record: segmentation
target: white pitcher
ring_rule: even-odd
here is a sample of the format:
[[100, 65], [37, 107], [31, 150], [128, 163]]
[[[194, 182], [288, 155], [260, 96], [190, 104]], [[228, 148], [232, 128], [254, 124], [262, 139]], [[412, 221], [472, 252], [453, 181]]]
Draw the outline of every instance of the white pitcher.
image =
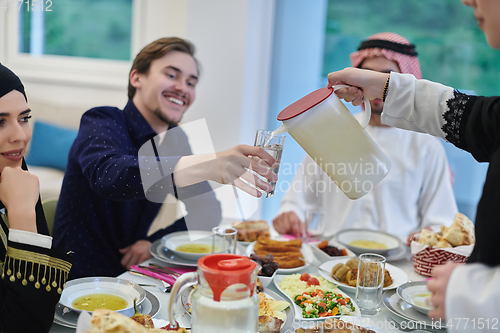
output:
[[172, 293], [169, 304], [169, 326], [174, 329], [178, 326], [175, 320], [177, 302], [181, 295], [180, 290], [187, 285], [192, 285], [197, 283], [197, 287], [192, 296], [191, 313], [191, 333], [219, 333], [223, 332], [240, 333], [256, 333], [259, 315], [259, 300], [255, 292], [255, 286], [261, 266], [251, 260], [247, 257], [233, 254], [210, 254], [199, 259], [197, 272], [186, 273], [177, 279], [172, 289]]
[[362, 197], [372, 190], [389, 172], [391, 164], [389, 160], [364, 129], [368, 125], [371, 115], [371, 108], [368, 100], [364, 97], [365, 114], [361, 125], [340, 100], [333, 91], [348, 86], [344, 85], [338, 85], [331, 88], [321, 88], [311, 93], [282, 110], [276, 118], [282, 122], [282, 126], [272, 133], [276, 134], [288, 132], [309, 155], [350, 199], [357, 199]]

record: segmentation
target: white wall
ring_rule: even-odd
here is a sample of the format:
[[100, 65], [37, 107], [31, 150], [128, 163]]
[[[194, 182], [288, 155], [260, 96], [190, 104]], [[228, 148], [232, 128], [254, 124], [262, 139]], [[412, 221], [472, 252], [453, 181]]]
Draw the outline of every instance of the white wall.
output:
[[[202, 72], [197, 91], [197, 100], [184, 117], [183, 122], [206, 118], [216, 151], [225, 149], [240, 143], [253, 144], [255, 130], [264, 127], [266, 123], [274, 5], [274, 0], [134, 0], [133, 55], [145, 45], [159, 37], [178, 36], [192, 41], [197, 49], [197, 57], [202, 65]], [[0, 12], [0, 61], [13, 70], [22, 78], [30, 101], [52, 103], [60, 107], [68, 106], [67, 122], [72, 123], [87, 109], [93, 106], [107, 105], [123, 107], [127, 100], [126, 91], [130, 62], [113, 63], [102, 61], [75, 59], [56, 57], [33, 58], [17, 54], [15, 39], [17, 10]]]
[[[320, 87], [325, 86], [327, 82], [319, 83], [323, 65], [323, 55], [327, 4], [326, 0], [303, 1], [299, 0], [276, 0], [276, 8], [273, 50], [272, 72], [269, 103], [270, 107], [267, 127], [271, 129], [279, 128], [280, 123], [276, 118], [279, 112], [287, 106]], [[271, 221], [277, 214], [284, 191], [289, 187], [295, 173], [295, 166], [301, 162], [306, 153], [295, 141], [291, 136], [287, 135], [285, 142], [281, 164], [279, 178], [275, 195], [264, 202], [263, 219]]]

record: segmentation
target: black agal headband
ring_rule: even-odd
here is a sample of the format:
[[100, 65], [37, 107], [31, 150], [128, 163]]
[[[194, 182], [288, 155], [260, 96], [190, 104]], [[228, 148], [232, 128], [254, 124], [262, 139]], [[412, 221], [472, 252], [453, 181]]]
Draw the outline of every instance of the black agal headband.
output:
[[357, 51], [364, 49], [373, 48], [378, 48], [391, 50], [403, 54], [412, 56], [416, 56], [419, 54], [415, 50], [415, 45], [411, 44], [402, 44], [389, 41], [385, 40], [379, 40], [376, 39], [372, 40], [367, 40], [362, 42]]

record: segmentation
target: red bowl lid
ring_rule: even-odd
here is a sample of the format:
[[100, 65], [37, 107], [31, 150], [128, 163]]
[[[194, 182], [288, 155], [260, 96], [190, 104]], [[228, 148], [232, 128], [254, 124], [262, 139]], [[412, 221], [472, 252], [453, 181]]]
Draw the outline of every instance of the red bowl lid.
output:
[[287, 120], [295, 117], [299, 115], [322, 102], [327, 98], [333, 93], [333, 88], [324, 87], [310, 93], [292, 104], [288, 106], [279, 113], [277, 117], [278, 120], [281, 121]]

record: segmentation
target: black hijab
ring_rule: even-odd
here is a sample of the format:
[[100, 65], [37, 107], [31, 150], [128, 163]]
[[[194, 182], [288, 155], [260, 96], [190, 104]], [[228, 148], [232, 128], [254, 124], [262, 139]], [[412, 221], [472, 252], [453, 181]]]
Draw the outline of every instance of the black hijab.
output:
[[27, 100], [23, 84], [22, 83], [18, 76], [9, 69], [0, 63], [0, 97], [1, 97], [14, 90], [16, 90], [22, 93], [27, 101]]
[[[23, 84], [17, 75], [15, 74], [9, 69], [0, 63], [0, 98], [5, 95], [14, 90], [16, 90], [22, 93], [27, 101], [27, 100]], [[36, 212], [36, 216], [37, 230], [39, 234], [49, 235], [48, 229], [43, 210], [41, 203], [40, 195], [38, 201], [35, 208]], [[27, 166], [23, 157], [22, 164], [22, 170], [28, 170]], [[4, 204], [0, 201], [0, 208], [5, 208]]]

